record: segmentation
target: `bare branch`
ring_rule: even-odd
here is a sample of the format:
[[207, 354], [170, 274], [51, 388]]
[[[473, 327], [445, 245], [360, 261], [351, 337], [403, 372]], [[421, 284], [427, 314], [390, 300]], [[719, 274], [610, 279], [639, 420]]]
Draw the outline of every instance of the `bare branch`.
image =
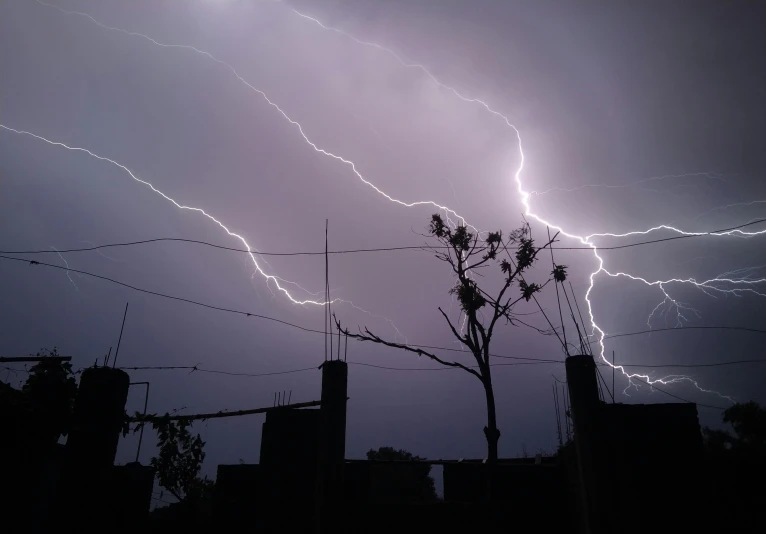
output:
[[456, 367], [462, 369], [475, 376], [483, 382], [484, 378], [479, 372], [458, 362], [452, 362], [444, 360], [433, 354], [425, 350], [407, 345], [384, 340], [371, 332], [365, 327], [365, 334], [353, 334], [347, 331], [340, 330], [348, 336], [365, 341], [369, 341], [387, 346], [414, 353], [420, 356], [425, 356], [442, 365], [450, 367]]
[[439, 307], [438, 309], [444, 317], [448, 324], [454, 336], [465, 345], [473, 352], [475, 352], [474, 346], [471, 340], [468, 336], [461, 336], [455, 328], [451, 322], [447, 314]]

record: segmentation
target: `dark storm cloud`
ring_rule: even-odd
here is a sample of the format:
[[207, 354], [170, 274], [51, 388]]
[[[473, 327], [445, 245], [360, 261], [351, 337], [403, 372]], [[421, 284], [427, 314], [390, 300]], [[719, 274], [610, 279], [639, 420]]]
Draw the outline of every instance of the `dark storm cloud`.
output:
[[[465, 94], [484, 99], [520, 128], [526, 159], [522, 177], [528, 191], [596, 184], [627, 185], [651, 177], [707, 172], [719, 174], [665, 179], [618, 189], [598, 187], [531, 197], [534, 212], [576, 234], [644, 230], [662, 223], [704, 232], [766, 215], [764, 203], [703, 213], [719, 205], [766, 199], [762, 138], [764, 71], [760, 66], [762, 7], [752, 3], [598, 4], [423, 2], [311, 2], [296, 7], [358, 37], [387, 45]], [[15, 1], [0, 6], [0, 123], [112, 158], [181, 203], [203, 208], [261, 250], [317, 250], [323, 247], [324, 218], [329, 218], [331, 249], [418, 244], [432, 206], [407, 208], [382, 197], [340, 161], [318, 154], [276, 110], [223, 66], [189, 50], [162, 47], [36, 3]], [[416, 69], [403, 68], [392, 56], [326, 30], [292, 13], [284, 3], [200, 2], [142, 5], [63, 1], [56, 5], [91, 14], [105, 24], [147, 34], [161, 42], [194, 45], [225, 61], [296, 120], [316, 145], [353, 161], [364, 177], [395, 199], [446, 204], [482, 229], [516, 227], [523, 211], [512, 177], [521, 160], [514, 132], [480, 106], [463, 103]], [[76, 290], [65, 273], [2, 263], [0, 352], [24, 354], [54, 344], [75, 357], [75, 367], [90, 364], [115, 344], [125, 300], [131, 303], [120, 359], [124, 365], [195, 365], [257, 373], [310, 367], [323, 359], [322, 336], [146, 296], [73, 274]], [[199, 239], [236, 247], [242, 244], [197, 212], [181, 211], [114, 165], [3, 130], [0, 134], [0, 241], [3, 249], [60, 248], [164, 236]], [[348, 454], [353, 457], [372, 447], [395, 445], [432, 458], [482, 456], [483, 399], [476, 380], [460, 372], [396, 372], [358, 366], [351, 367]], [[158, 244], [96, 253], [64, 255], [72, 268], [92, 271], [153, 290], [267, 315], [322, 330], [321, 309], [295, 305], [255, 271], [248, 256], [181, 244]], [[370, 312], [340, 303], [334, 308], [345, 323], [367, 325], [382, 335], [397, 336], [390, 319], [410, 342], [451, 344], [435, 307], [450, 307], [448, 273], [427, 253], [400, 252], [332, 257], [330, 276], [334, 295]], [[152, 382], [152, 411], [257, 407], [272, 402], [274, 391], [292, 390], [294, 401], [318, 396], [319, 371], [254, 379], [169, 371], [133, 375]], [[766, 264], [761, 238], [700, 238], [603, 253], [608, 268], [653, 280], [677, 277], [704, 280], [728, 271]], [[557, 365], [496, 368], [502, 456], [553, 447], [555, 438], [550, 382]], [[607, 341], [623, 363], [707, 362], [763, 355], [764, 341], [754, 335], [689, 331]], [[596, 320], [608, 333], [641, 330], [664, 295], [658, 288], [601, 275], [591, 295]], [[766, 325], [761, 296], [707, 296], [696, 288], [668, 284], [668, 293], [700, 313], [686, 312], [693, 324]], [[209, 423], [209, 464], [257, 459], [260, 420]], [[692, 370], [700, 385], [743, 399], [762, 396], [763, 368], [732, 367]], [[274, 258], [262, 268], [311, 292], [322, 292], [324, 273], [322, 257]], [[548, 359], [563, 356], [553, 339], [510, 327], [496, 340], [495, 352]], [[561, 252], [557, 260], [568, 265], [581, 303], [597, 263], [590, 251]], [[348, 360], [400, 367], [427, 365], [397, 352], [353, 343]], [[677, 395], [714, 404], [726, 401], [682, 384], [670, 386]], [[678, 319], [672, 310], [651, 318], [653, 327], [674, 326]], [[626, 401], [667, 400], [645, 388]], [[298, 299], [315, 298], [292, 283], [279, 282]], [[129, 460], [134, 444], [126, 439], [120, 455]], [[549, 293], [542, 305], [556, 307]], [[141, 407], [136, 392], [130, 410]], [[718, 416], [702, 413], [707, 424]]]

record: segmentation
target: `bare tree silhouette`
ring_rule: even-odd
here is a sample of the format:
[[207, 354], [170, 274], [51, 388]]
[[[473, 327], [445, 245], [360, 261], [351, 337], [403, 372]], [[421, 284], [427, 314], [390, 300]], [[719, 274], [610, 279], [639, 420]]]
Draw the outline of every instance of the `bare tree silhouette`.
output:
[[[488, 446], [488, 462], [493, 465], [497, 462], [500, 433], [497, 427], [495, 400], [491, 374], [490, 345], [496, 326], [501, 319], [512, 325], [527, 325], [546, 335], [556, 331], [539, 329], [526, 323], [513, 313], [514, 306], [522, 300], [529, 301], [551, 281], [556, 283], [566, 281], [566, 265], [555, 266], [548, 279], [541, 284], [526, 282], [524, 275], [534, 264], [540, 252], [555, 242], [556, 234], [540, 247], [535, 246], [529, 225], [525, 223], [505, 238], [500, 231], [487, 233], [483, 238], [464, 224], [455, 225], [444, 221], [440, 214], [433, 214], [428, 229], [428, 234], [439, 242], [439, 247], [428, 247], [438, 259], [449, 265], [457, 279], [450, 291], [458, 300], [465, 321], [456, 327], [444, 311], [438, 308], [453, 334], [474, 356], [477, 366], [467, 366], [459, 362], [445, 360], [431, 352], [410, 345], [384, 340], [365, 327], [356, 334], [342, 328], [339, 319], [334, 319], [340, 331], [354, 338], [381, 344], [424, 356], [442, 365], [459, 368], [479, 379], [485, 391], [487, 410], [487, 424], [484, 428]], [[502, 284], [492, 294], [482, 289], [475, 279], [476, 270], [495, 264], [502, 273]], [[515, 284], [521, 294], [508, 291]], [[482, 310], [487, 307], [491, 313], [485, 315]]]

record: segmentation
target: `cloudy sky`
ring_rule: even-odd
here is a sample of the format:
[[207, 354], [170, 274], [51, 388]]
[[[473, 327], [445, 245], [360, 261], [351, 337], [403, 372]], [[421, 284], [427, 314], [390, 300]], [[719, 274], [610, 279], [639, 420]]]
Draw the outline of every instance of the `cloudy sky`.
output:
[[[324, 219], [328, 219], [331, 250], [420, 245], [429, 216], [444, 205], [478, 228], [512, 230], [527, 216], [535, 236], [543, 236], [546, 222], [565, 233], [557, 247], [580, 247], [591, 234], [622, 234], [672, 226], [638, 235], [589, 237], [596, 246], [613, 246], [728, 228], [766, 217], [766, 152], [762, 151], [766, 71], [762, 64], [764, 5], [753, 2], [638, 3], [333, 1], [327, 2], [166, 1], [150, 2], [57, 1], [54, 8], [32, 0], [5, 0], [0, 6], [0, 250], [51, 250], [33, 259], [106, 276], [138, 287], [323, 330], [323, 308], [303, 301], [323, 300], [323, 256], [256, 257], [197, 245], [167, 242], [58, 255], [52, 250], [163, 237], [184, 238], [275, 252], [324, 250]], [[254, 374], [313, 368], [324, 360], [324, 337], [275, 323], [155, 297], [76, 273], [2, 259], [0, 266], [0, 354], [17, 356], [56, 346], [79, 367], [90, 365], [116, 344], [125, 303], [130, 302], [119, 366], [183, 365]], [[602, 252], [603, 270], [592, 250], [559, 250], [556, 260], [567, 265], [581, 307], [587, 291], [596, 327], [609, 334], [678, 327], [674, 330], [604, 341], [606, 354], [631, 365], [698, 364], [765, 357], [766, 336], [746, 331], [686, 329], [701, 326], [763, 327], [766, 322], [766, 248], [763, 222], [726, 236], [706, 236]], [[431, 458], [484, 457], [484, 398], [479, 382], [460, 371], [399, 371], [356, 365], [350, 367], [347, 457], [361, 457], [368, 448], [391, 445]], [[417, 250], [331, 256], [330, 283], [338, 317], [349, 326], [365, 325], [383, 337], [422, 344], [456, 346], [436, 308], [441, 305], [457, 318], [448, 269], [429, 254]], [[256, 378], [173, 371], [132, 371], [133, 380], [151, 380], [150, 412], [193, 412], [270, 406], [276, 391], [290, 391], [293, 402], [319, 398], [319, 370]], [[495, 368], [502, 457], [555, 448], [552, 375], [563, 378], [562, 363]], [[692, 378], [660, 387], [684, 399], [722, 407], [734, 399], [764, 401], [765, 364], [698, 368], [629, 368], [654, 380], [681, 373]], [[258, 461], [261, 417], [197, 424], [208, 443], [207, 473], [219, 463]], [[498, 335], [492, 351], [510, 356], [564, 360], [557, 339], [509, 326]], [[349, 342], [348, 361], [398, 368], [431, 368], [431, 363], [390, 349]], [[617, 372], [617, 398], [624, 403], [676, 401], [647, 387], [634, 388]], [[134, 438], [122, 441], [118, 460], [129, 461], [135, 453]], [[534, 325], [546, 326], [537, 306], [520, 307]], [[539, 301], [550, 317], [558, 316], [553, 292]], [[700, 407], [701, 423], [714, 424], [721, 412]], [[143, 392], [131, 391], [128, 410], [141, 409]], [[529, 278], [545, 279], [551, 265], [544, 261]], [[469, 355], [442, 353], [469, 364]], [[91, 151], [72, 151], [44, 140]]]

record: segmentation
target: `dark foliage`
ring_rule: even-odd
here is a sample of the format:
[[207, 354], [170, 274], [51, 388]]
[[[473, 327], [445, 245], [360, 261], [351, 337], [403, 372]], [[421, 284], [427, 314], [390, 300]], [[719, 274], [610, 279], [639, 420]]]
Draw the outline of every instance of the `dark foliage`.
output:
[[367, 453], [367, 459], [372, 461], [387, 462], [394, 462], [390, 464], [381, 464], [377, 470], [372, 483], [371, 494], [373, 499], [380, 502], [415, 503], [434, 502], [438, 500], [433, 479], [430, 475], [431, 466], [421, 462], [426, 459], [415, 455], [403, 449], [398, 450], [391, 447], [382, 447], [377, 450], [370, 449]]
[[205, 457], [204, 448], [205, 444], [200, 435], [193, 436], [189, 430], [191, 423], [186, 420], [171, 421], [167, 413], [168, 418], [154, 419], [152, 424], [157, 432], [159, 454], [151, 459], [150, 464], [156, 470], [156, 474], [159, 484], [180, 501], [190, 502], [202, 500], [212, 487], [212, 482], [207, 479], [200, 479], [199, 474]]
[[44, 358], [29, 369], [27, 379], [19, 391], [6, 384], [0, 385], [0, 416], [8, 436], [12, 437], [13, 446], [31, 450], [52, 446], [60, 437], [68, 434], [71, 425], [74, 402], [77, 391], [77, 383], [70, 363], [52, 359], [59, 356], [56, 347], [52, 350], [43, 349], [34, 356]]
[[77, 391], [77, 385], [70, 363], [46, 358], [60, 356], [55, 346], [52, 351], [45, 350], [38, 352], [36, 356], [45, 358], [30, 368], [29, 376], [22, 390], [27, 407], [36, 423], [52, 434], [56, 440], [61, 435], [67, 436], [70, 427], [75, 398]]
[[735, 454], [753, 454], [766, 455], [766, 410], [753, 401], [744, 404], [738, 403], [725, 410], [723, 416], [723, 422], [731, 424], [734, 431], [734, 435], [724, 430], [713, 430], [705, 428], [704, 433], [707, 446], [710, 451], [715, 452], [729, 451]]
[[753, 401], [742, 404], [736, 404], [724, 411], [723, 422], [731, 424], [734, 434], [724, 430], [703, 429], [708, 459], [705, 477], [710, 493], [710, 511], [718, 522], [717, 531], [736, 532], [761, 532], [763, 528], [762, 506], [766, 499], [766, 487], [763, 482], [766, 477], [766, 410]]

